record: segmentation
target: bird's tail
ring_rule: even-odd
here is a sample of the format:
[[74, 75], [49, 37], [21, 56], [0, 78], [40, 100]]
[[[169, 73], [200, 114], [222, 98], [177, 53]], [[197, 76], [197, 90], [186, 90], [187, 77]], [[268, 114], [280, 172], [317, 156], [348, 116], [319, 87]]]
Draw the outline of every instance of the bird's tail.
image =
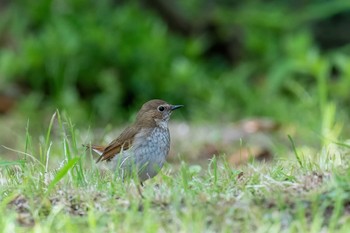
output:
[[89, 145], [83, 144], [83, 146], [90, 150], [90, 149], [97, 153], [97, 154], [101, 156], [103, 153], [105, 149], [105, 147], [103, 146], [93, 145]]

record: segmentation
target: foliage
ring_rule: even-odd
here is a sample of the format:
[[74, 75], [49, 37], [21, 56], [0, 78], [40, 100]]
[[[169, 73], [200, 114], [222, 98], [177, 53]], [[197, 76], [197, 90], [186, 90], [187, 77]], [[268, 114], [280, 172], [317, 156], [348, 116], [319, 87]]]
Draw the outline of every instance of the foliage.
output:
[[[11, 124], [1, 124], [7, 127], [2, 136], [4, 147], [17, 154], [19, 160], [7, 161], [1, 151], [0, 170], [0, 232], [28, 231], [37, 232], [116, 231], [217, 232], [221, 231], [254, 232], [347, 232], [350, 226], [349, 216], [350, 194], [348, 186], [350, 179], [348, 143], [340, 140], [342, 131], [348, 127], [350, 76], [349, 40], [340, 46], [332, 44], [326, 50], [316, 32], [326, 22], [346, 22], [350, 6], [347, 0], [329, 1], [257, 1], [207, 1], [195, 0], [167, 1], [173, 9], [180, 9], [181, 17], [191, 23], [187, 33], [176, 30], [150, 3], [163, 0], [127, 1], [107, 0], [93, 1], [71, 0], [14, 0], [0, 4], [0, 93], [11, 93], [19, 99], [18, 111], [8, 117], [14, 122], [29, 118], [25, 133]], [[102, 134], [94, 129], [90, 133], [89, 123], [104, 125], [109, 121], [123, 121], [145, 101], [153, 98], [162, 98], [172, 103], [185, 105], [183, 117], [198, 121], [202, 120], [225, 124], [241, 117], [267, 116], [283, 124], [284, 136], [289, 135], [291, 148], [287, 148], [283, 142], [271, 140], [274, 161], [265, 164], [253, 161], [238, 168], [230, 165], [223, 156], [214, 157], [207, 166], [180, 164], [168, 164], [156, 178], [146, 183], [143, 201], [138, 197], [134, 181], [123, 183], [111, 174], [99, 170], [93, 161], [93, 156], [78, 146], [89, 141], [88, 137]], [[49, 121], [47, 113], [58, 109], [67, 114], [74, 120], [68, 119], [57, 111]], [[340, 28], [336, 37], [347, 37], [347, 30]], [[50, 122], [46, 135], [41, 130], [45, 121]], [[209, 135], [203, 135], [211, 144]]]
[[[74, 119], [91, 119], [90, 111], [102, 122], [125, 119], [126, 115], [134, 111], [146, 100], [153, 98], [161, 98], [188, 106], [186, 115], [196, 119], [229, 120], [235, 117], [256, 115], [272, 117], [280, 121], [288, 122], [296, 119], [301, 112], [305, 115], [301, 121], [315, 129], [320, 129], [321, 122], [314, 121], [315, 112], [322, 115], [333, 101], [342, 108], [348, 104], [349, 76], [349, 61], [348, 49], [336, 49], [326, 52], [321, 50], [314, 38], [313, 25], [334, 15], [347, 12], [350, 7], [347, 1], [318, 1], [292, 6], [286, 1], [248, 1], [232, 4], [222, 1], [211, 7], [200, 1], [182, 1], [178, 4], [186, 9], [186, 14], [190, 19], [199, 18], [198, 22], [203, 24], [209, 19], [216, 25], [220, 36], [229, 40], [233, 33], [238, 39], [236, 50], [240, 50], [240, 58], [233, 63], [219, 55], [207, 56], [206, 52], [213, 40], [207, 32], [186, 36], [177, 34], [153, 11], [146, 8], [139, 1], [121, 2], [108, 0], [96, 1], [82, 1], [76, 0], [54, 1], [41, 0], [37, 1], [10, 1], [3, 10], [0, 25], [2, 45], [0, 52], [0, 74], [4, 88], [16, 85], [27, 91], [26, 98], [21, 97], [24, 103], [36, 109], [42, 106], [66, 109]], [[208, 14], [204, 16], [202, 11], [209, 8]], [[333, 73], [334, 68], [338, 71], [334, 78]]]

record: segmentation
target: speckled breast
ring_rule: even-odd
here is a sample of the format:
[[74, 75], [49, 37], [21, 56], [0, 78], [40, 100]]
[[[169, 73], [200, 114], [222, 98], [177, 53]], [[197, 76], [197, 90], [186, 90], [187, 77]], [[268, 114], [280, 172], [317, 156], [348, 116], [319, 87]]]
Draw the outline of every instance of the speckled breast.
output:
[[148, 136], [139, 138], [135, 140], [133, 147], [126, 151], [124, 151], [119, 154], [116, 166], [116, 169], [119, 169], [119, 173], [121, 173], [122, 177], [129, 176], [133, 172], [137, 172], [139, 179], [141, 182], [150, 178], [154, 177], [160, 170], [162, 168], [168, 154], [170, 146], [170, 136], [168, 128], [155, 127], [152, 131]]

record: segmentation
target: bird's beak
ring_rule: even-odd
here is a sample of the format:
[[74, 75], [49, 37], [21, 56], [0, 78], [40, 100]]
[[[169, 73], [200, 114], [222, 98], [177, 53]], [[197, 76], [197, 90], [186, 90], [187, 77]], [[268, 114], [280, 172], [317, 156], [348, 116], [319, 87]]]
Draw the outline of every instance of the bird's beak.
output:
[[171, 105], [171, 109], [172, 111], [182, 107], [185, 105]]

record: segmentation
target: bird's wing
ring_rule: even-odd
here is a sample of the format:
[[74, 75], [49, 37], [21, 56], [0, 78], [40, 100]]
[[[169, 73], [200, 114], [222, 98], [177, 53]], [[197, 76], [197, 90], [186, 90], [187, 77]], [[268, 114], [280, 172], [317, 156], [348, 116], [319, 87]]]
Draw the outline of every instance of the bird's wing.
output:
[[121, 150], [126, 150], [130, 148], [132, 146], [135, 136], [139, 130], [135, 127], [128, 127], [121, 133], [119, 137], [114, 140], [106, 147], [105, 148], [101, 147], [93, 147], [91, 148], [95, 150], [94, 151], [101, 149], [103, 149], [102, 153], [96, 162], [105, 161], [105, 160], [110, 161], [116, 154], [120, 153]]

